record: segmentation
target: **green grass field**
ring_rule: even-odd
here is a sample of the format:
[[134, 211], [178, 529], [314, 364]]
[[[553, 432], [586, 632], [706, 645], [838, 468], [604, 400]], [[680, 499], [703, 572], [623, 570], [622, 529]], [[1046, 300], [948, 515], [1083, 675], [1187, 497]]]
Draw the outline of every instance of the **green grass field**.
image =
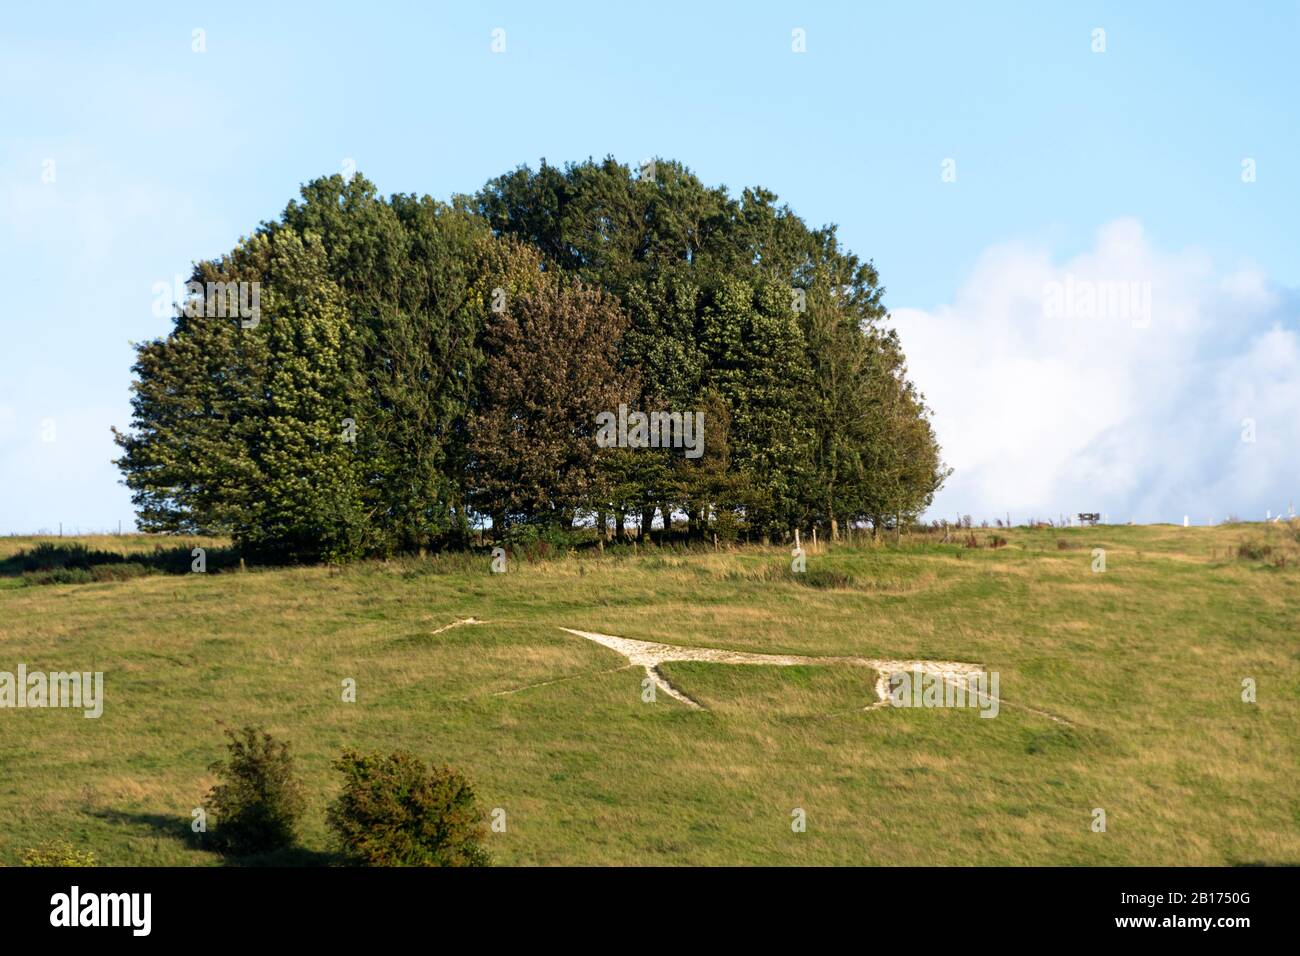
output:
[[[806, 580], [788, 577], [789, 551], [582, 553], [490, 572], [486, 554], [348, 566], [155, 575], [117, 581], [29, 586], [16, 573], [0, 578], [0, 670], [103, 670], [104, 716], [92, 721], [73, 710], [0, 709], [0, 864], [17, 865], [25, 848], [64, 838], [105, 865], [218, 865], [224, 861], [188, 841], [190, 817], [213, 781], [206, 766], [225, 754], [220, 724], [257, 723], [290, 742], [311, 795], [301, 851], [277, 862], [330, 862], [323, 810], [339, 786], [330, 762], [343, 748], [411, 750], [457, 767], [474, 781], [485, 813], [505, 809], [507, 832], [490, 834], [489, 849], [498, 864], [1300, 864], [1300, 550], [1295, 529], [1280, 525], [1009, 530], [1006, 548], [967, 548], [922, 537], [813, 552]], [[642, 702], [642, 672], [613, 651], [560, 630], [562, 626], [663, 643], [777, 654], [945, 659], [974, 662], [999, 672], [1005, 705], [993, 720], [972, 709], [872, 709], [874, 671], [848, 666], [762, 667], [691, 662], [664, 665], [669, 680], [707, 708], [695, 712], [665, 696]], [[152, 551], [157, 539], [131, 536], [85, 540], [92, 549]], [[37, 538], [0, 538], [0, 564], [33, 547]], [[1257, 703], [1242, 702], [1243, 678], [1257, 682]], [[1106, 572], [1093, 573], [1093, 547], [1106, 548]], [[357, 702], [341, 701], [344, 679], [356, 680]], [[1092, 832], [1094, 807], [1106, 811], [1106, 833]], [[792, 832], [794, 809], [806, 811], [807, 832]], [[486, 623], [432, 632], [471, 615]], [[1239, 557], [1242, 541], [1273, 548]]]

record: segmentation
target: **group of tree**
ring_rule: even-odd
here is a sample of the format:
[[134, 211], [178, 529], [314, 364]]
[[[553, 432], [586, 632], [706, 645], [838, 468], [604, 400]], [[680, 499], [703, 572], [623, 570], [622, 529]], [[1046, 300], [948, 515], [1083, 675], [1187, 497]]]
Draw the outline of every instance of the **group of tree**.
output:
[[[326, 811], [326, 821], [343, 860], [369, 866], [480, 866], [491, 862], [484, 844], [488, 831], [473, 787], [461, 774], [445, 766], [427, 765], [411, 751], [363, 754], [349, 748], [333, 763], [344, 779], [341, 790]], [[226, 729], [228, 758], [209, 765], [218, 780], [205, 799], [201, 846], [238, 858], [281, 853], [297, 845], [299, 824], [308, 806], [307, 793], [287, 743], [252, 725]], [[209, 830], [207, 809], [217, 814]]]
[[[899, 340], [888, 326], [877, 270], [840, 246], [834, 226], [812, 229], [768, 190], [708, 188], [680, 163], [662, 161], [637, 172], [610, 159], [564, 166], [521, 167], [447, 203], [401, 193], [384, 199], [364, 177], [329, 176], [309, 183], [277, 220], [263, 223], [227, 255], [194, 266], [191, 301], [180, 303], [169, 335], [137, 345], [132, 429], [117, 435], [121, 466], [144, 530], [231, 535], [242, 549], [280, 558], [334, 559], [466, 545], [477, 528], [499, 536], [550, 533], [593, 521], [622, 537], [631, 517], [646, 535], [657, 511], [666, 530], [684, 514], [687, 534], [764, 537], [818, 524], [833, 534], [845, 522], [885, 523], [923, 511], [946, 474], [921, 395], [908, 379]], [[637, 411], [703, 412], [703, 455], [687, 458], [679, 448], [599, 447], [596, 417], [622, 405]], [[212, 304], [240, 283], [257, 283], [259, 310], [254, 320]]]

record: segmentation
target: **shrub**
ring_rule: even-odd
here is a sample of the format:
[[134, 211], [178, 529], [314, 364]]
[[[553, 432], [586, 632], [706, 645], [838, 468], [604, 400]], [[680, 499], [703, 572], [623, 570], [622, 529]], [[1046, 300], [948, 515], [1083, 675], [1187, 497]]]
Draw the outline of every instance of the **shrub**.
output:
[[474, 791], [467, 780], [449, 768], [427, 767], [416, 755], [406, 752], [361, 754], [349, 749], [334, 764], [345, 776], [343, 790], [327, 812], [327, 820], [346, 854], [367, 866], [463, 866], [486, 865], [490, 858], [481, 844], [486, 834]]
[[[22, 575], [23, 583], [29, 585], [89, 583], [93, 581], [120, 581], [155, 573], [188, 574], [192, 569], [192, 549], [188, 544], [164, 549], [156, 544], [152, 552], [140, 552], [129, 555], [116, 552], [90, 549], [80, 542], [61, 543], [41, 542], [36, 545], [0, 560], [0, 575]], [[224, 547], [206, 547], [207, 570], [211, 572], [236, 566], [240, 559], [237, 551]]]
[[139, 577], [150, 574], [151, 570], [143, 564], [138, 562], [125, 562], [118, 564], [99, 564], [91, 566], [90, 573], [95, 581], [116, 581]]
[[719, 509], [716, 515], [714, 527], [720, 544], [731, 545], [737, 541], [739, 534], [739, 523], [736, 515], [728, 509]]
[[1237, 552], [1238, 558], [1244, 560], [1262, 560], [1267, 558], [1273, 553], [1273, 549], [1271, 545], [1250, 541], [1243, 541], [1238, 545]]
[[208, 793], [207, 802], [217, 815], [216, 827], [207, 836], [215, 849], [238, 855], [276, 850], [294, 844], [297, 821], [305, 808], [303, 789], [296, 776], [288, 746], [250, 725], [237, 732], [227, 729], [229, 762], [217, 761], [209, 768], [223, 780]]
[[94, 582], [94, 578], [90, 571], [79, 568], [57, 568], [47, 570], [25, 571], [22, 576], [23, 585], [81, 584]]
[[47, 542], [40, 542], [31, 548], [20, 551], [13, 559], [23, 571], [47, 571], [65, 568], [75, 568], [88, 569], [92, 560], [104, 560], [113, 557], [100, 552], [92, 553], [85, 545], [77, 542], [67, 544]]
[[67, 840], [56, 840], [23, 851], [21, 858], [22, 865], [28, 867], [92, 867], [96, 865], [95, 854], [91, 851], [79, 851]]
[[810, 571], [792, 575], [796, 582], [812, 588], [823, 589], [841, 589], [853, 587], [854, 578], [848, 573], [834, 569], [815, 569]]

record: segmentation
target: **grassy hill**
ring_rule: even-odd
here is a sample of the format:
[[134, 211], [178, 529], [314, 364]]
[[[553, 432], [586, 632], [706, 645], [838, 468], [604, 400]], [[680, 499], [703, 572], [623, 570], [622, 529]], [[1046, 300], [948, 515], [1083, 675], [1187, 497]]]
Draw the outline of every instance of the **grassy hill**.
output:
[[[212, 865], [222, 860], [189, 844], [189, 822], [212, 781], [206, 766], [224, 754], [220, 724], [257, 723], [291, 742], [312, 797], [301, 850], [280, 862], [329, 862], [323, 808], [339, 786], [330, 762], [343, 748], [411, 750], [457, 767], [475, 781], [485, 813], [503, 807], [508, 827], [488, 840], [495, 861], [505, 864], [1175, 864], [1300, 863], [1300, 532], [1283, 524], [1020, 529], [974, 534], [975, 548], [918, 535], [890, 544], [842, 546], [809, 554], [807, 576], [790, 576], [788, 550], [585, 552], [511, 564], [508, 574], [490, 574], [486, 553], [314, 568], [168, 573], [38, 586], [21, 558], [38, 539], [0, 538], [0, 670], [103, 670], [104, 716], [92, 721], [71, 710], [0, 709], [0, 864], [17, 864], [23, 848], [64, 838], [108, 864]], [[617, 653], [561, 628], [681, 645], [775, 654], [973, 661], [999, 673], [1004, 706], [993, 720], [972, 709], [872, 709], [874, 671], [835, 664], [776, 667], [690, 662], [664, 664], [664, 677], [705, 708], [695, 711], [664, 695], [642, 702], [642, 672]], [[178, 567], [154, 549], [210, 543], [129, 535], [80, 542], [147, 571]], [[1257, 682], [1258, 702], [1242, 702], [1243, 678]], [[1107, 832], [1092, 832], [1093, 808], [1106, 810]], [[806, 811], [807, 832], [791, 832], [794, 809]], [[340, 700], [346, 678], [357, 681], [356, 703]], [[1093, 548], [1105, 548], [1106, 572], [1093, 573]], [[439, 629], [470, 616], [484, 623]]]

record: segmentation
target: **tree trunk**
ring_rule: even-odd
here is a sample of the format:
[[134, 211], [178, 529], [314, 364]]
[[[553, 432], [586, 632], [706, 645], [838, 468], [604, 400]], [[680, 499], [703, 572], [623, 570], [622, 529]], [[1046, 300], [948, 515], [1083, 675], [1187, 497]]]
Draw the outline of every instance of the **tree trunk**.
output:
[[652, 542], [652, 526], [655, 510], [653, 506], [641, 508], [641, 514], [640, 537], [643, 543], [647, 544]]
[[615, 532], [615, 536], [618, 543], [625, 543], [627, 539], [625, 524], [626, 520], [626, 511], [620, 508], [615, 510], [615, 519], [616, 523]]
[[692, 520], [693, 526], [691, 536], [694, 541], [701, 542], [705, 541], [708, 519], [708, 511], [707, 506], [700, 506]]

